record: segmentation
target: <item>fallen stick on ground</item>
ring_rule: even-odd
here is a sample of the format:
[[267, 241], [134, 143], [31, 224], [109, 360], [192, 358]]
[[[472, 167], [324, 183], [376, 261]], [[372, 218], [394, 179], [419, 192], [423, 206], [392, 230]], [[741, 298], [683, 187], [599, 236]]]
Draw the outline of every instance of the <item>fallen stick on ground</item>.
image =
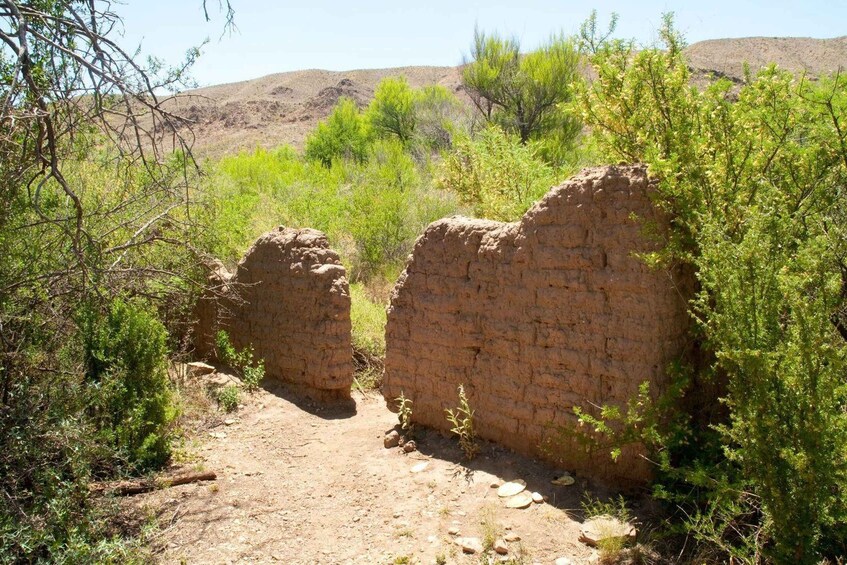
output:
[[93, 493], [106, 494], [111, 494], [121, 496], [130, 496], [159, 489], [198, 482], [216, 480], [216, 473], [212, 471], [193, 473], [150, 479], [131, 481], [119, 481], [103, 483], [94, 483], [90, 485], [90, 489]]

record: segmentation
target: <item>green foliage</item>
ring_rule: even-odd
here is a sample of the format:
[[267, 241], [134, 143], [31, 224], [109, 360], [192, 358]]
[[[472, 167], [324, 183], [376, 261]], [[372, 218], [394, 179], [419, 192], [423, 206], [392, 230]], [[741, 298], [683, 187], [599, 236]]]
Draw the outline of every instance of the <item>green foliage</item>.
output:
[[504, 221], [512, 221], [517, 219], [556, 183], [557, 175], [551, 167], [537, 158], [533, 147], [521, 144], [516, 137], [505, 133], [497, 127], [489, 127], [480, 133], [475, 141], [464, 135], [456, 140], [454, 151], [445, 156], [437, 182], [440, 187], [456, 192], [465, 203], [473, 206], [474, 214], [480, 217]]
[[413, 436], [414, 426], [412, 421], [413, 407], [413, 401], [405, 396], [402, 391], [399, 397], [395, 399], [398, 411], [398, 419], [401, 429], [408, 439]]
[[455, 434], [458, 438], [460, 447], [468, 460], [473, 459], [478, 453], [480, 448], [477, 440], [474, 422], [474, 412], [469, 404], [463, 385], [459, 385], [458, 390], [459, 406], [455, 409], [445, 409], [448, 421], [452, 424], [451, 432]]
[[94, 423], [102, 441], [113, 448], [134, 469], [149, 469], [161, 466], [170, 457], [170, 424], [175, 416], [170, 385], [167, 374], [167, 333], [163, 325], [147, 307], [138, 301], [129, 302], [116, 298], [104, 317], [91, 307], [82, 312], [83, 344], [87, 383], [97, 389], [92, 408]]
[[208, 182], [206, 196], [208, 217], [205, 221], [216, 228], [205, 244], [214, 255], [233, 265], [254, 240], [273, 226], [282, 224], [294, 227], [311, 227], [326, 232], [332, 246], [339, 251], [346, 262], [350, 278], [355, 281], [388, 274], [393, 278], [410, 250], [416, 236], [431, 221], [454, 212], [457, 207], [451, 195], [432, 189], [429, 171], [426, 165], [418, 165], [397, 141], [380, 141], [371, 145], [368, 162], [336, 160], [330, 168], [302, 159], [288, 149], [272, 152], [260, 151], [222, 159]]
[[351, 301], [352, 340], [354, 349], [362, 351], [375, 358], [382, 358], [385, 353], [385, 337], [384, 333], [387, 316], [385, 305], [371, 299], [364, 284], [359, 282], [350, 285]]
[[533, 139], [553, 135], [564, 145], [571, 144], [580, 131], [580, 124], [569, 112], [566, 106], [573, 96], [573, 85], [580, 81], [578, 52], [572, 41], [562, 35], [554, 36], [537, 50], [522, 54], [517, 40], [500, 38], [497, 34], [488, 35], [476, 30], [471, 52], [472, 60], [463, 68], [463, 82], [472, 100], [488, 122], [499, 125], [509, 132], [517, 134], [522, 145]]
[[450, 148], [453, 142], [453, 138], [464, 129], [465, 115], [463, 104], [451, 92], [441, 85], [429, 85], [415, 92], [415, 110], [416, 120], [415, 139], [417, 143], [431, 150], [442, 150]]
[[373, 132], [378, 137], [398, 140], [404, 148], [420, 147], [432, 151], [450, 147], [462, 115], [462, 106], [456, 97], [441, 85], [430, 85], [417, 90], [412, 89], [404, 77], [389, 77], [381, 81], [367, 110], [365, 117]]
[[240, 392], [238, 386], [231, 384], [220, 388], [216, 393], [216, 399], [221, 409], [228, 413], [235, 411], [237, 409], [240, 402]]
[[366, 161], [370, 140], [370, 134], [367, 122], [358, 110], [354, 100], [347, 98], [342, 98], [327, 119], [319, 123], [315, 131], [306, 138], [305, 154], [308, 159], [317, 161], [326, 167], [330, 167], [335, 159], [348, 159], [361, 162]]
[[374, 93], [374, 97], [368, 108], [365, 118], [376, 135], [381, 137], [394, 136], [404, 145], [410, 142], [415, 132], [416, 123], [415, 106], [415, 93], [403, 76], [399, 77], [389, 77], [382, 80], [377, 87]]
[[[847, 80], [840, 74], [812, 84], [773, 67], [763, 70], [736, 91], [731, 83], [721, 79], [701, 91], [689, 85], [689, 72], [682, 54], [683, 43], [667, 16], [662, 31], [664, 50], [648, 49], [635, 53], [630, 42], [610, 41], [597, 50], [593, 62], [598, 79], [583, 90], [580, 103], [583, 120], [591, 127], [611, 160], [645, 161], [659, 181], [657, 201], [675, 220], [662, 252], [644, 258], [658, 266], [681, 260], [695, 266], [701, 290], [691, 306], [706, 348], [714, 354], [713, 363], [703, 373], [725, 379], [727, 419], [711, 421], [705, 430], [692, 430], [666, 460], [667, 479], [656, 492], [686, 508], [693, 533], [738, 559], [754, 560], [763, 554], [774, 560], [808, 563], [843, 553], [847, 517], [847, 335], [843, 320], [847, 298], [847, 225], [844, 221], [847, 173]], [[716, 434], [722, 445], [709, 449], [702, 438]]]
[[216, 351], [219, 358], [231, 368], [237, 371], [247, 391], [250, 392], [257, 390], [259, 385], [265, 374], [264, 360], [255, 360], [252, 346], [248, 346], [239, 351], [233, 346], [226, 331], [220, 329], [215, 336]]

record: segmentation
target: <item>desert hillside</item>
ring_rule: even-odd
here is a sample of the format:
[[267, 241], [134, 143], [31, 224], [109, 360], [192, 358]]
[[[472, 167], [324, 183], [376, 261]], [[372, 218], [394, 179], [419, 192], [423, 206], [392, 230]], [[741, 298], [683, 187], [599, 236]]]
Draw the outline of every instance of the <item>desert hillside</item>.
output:
[[[190, 91], [172, 103], [176, 113], [190, 120], [197, 138], [195, 148], [200, 156], [217, 156], [259, 146], [271, 148], [285, 143], [301, 146], [306, 135], [321, 119], [325, 118], [341, 96], [349, 96], [364, 106], [369, 101], [378, 83], [386, 76], [404, 75], [414, 88], [429, 84], [440, 84], [452, 90], [460, 89], [459, 67], [402, 67], [398, 68], [342, 71], [308, 70], [274, 74], [248, 81], [212, 86]], [[686, 52], [698, 82], [711, 74], [741, 80], [745, 61], [755, 70], [772, 62], [784, 68], [814, 76], [847, 66], [847, 36], [833, 39], [789, 38], [771, 38], [761, 37], [707, 40], [690, 45]]]

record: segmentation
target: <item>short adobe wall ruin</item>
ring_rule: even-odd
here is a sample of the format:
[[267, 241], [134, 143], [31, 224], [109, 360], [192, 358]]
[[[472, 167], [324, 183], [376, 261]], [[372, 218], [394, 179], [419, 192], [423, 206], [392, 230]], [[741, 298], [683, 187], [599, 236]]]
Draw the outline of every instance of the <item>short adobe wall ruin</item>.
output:
[[234, 346], [242, 348], [252, 344], [257, 358], [264, 359], [267, 376], [305, 387], [309, 391], [329, 391], [335, 395], [348, 396], [353, 376], [349, 287], [344, 269], [336, 252], [331, 250], [324, 234], [312, 229], [280, 228], [260, 236], [240, 262], [234, 275], [229, 273], [220, 264], [210, 278], [211, 286], [218, 289], [200, 299], [196, 311], [196, 344], [198, 353], [208, 358], [214, 356], [214, 337], [218, 330], [227, 330]]
[[646, 480], [651, 474], [636, 445], [627, 446], [616, 464], [611, 462], [607, 451], [588, 454], [565, 431], [576, 424], [573, 406], [624, 404], [638, 392], [639, 384], [648, 380], [654, 393], [665, 388], [665, 367], [683, 352], [688, 324], [685, 299], [668, 272], [652, 270], [632, 254], [652, 249], [635, 217], [663, 224], [649, 198], [650, 185], [644, 166], [593, 168], [553, 189], [518, 222], [509, 224], [456, 217], [433, 222], [419, 239], [392, 296], [386, 332], [387, 347], [383, 393], [390, 407], [401, 393], [413, 400], [413, 420], [434, 428], [449, 429], [444, 410], [458, 405], [457, 388], [462, 383], [474, 410], [478, 434], [523, 452], [563, 461], [565, 468], [586, 472], [607, 482], [624, 484]]

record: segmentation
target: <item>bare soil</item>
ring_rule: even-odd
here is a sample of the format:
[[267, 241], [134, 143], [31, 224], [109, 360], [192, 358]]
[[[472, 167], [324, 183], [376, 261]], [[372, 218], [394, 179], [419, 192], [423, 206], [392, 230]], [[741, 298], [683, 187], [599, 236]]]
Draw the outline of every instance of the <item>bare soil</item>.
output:
[[[354, 393], [352, 400], [327, 406], [315, 403], [280, 384], [244, 397], [245, 405], [232, 415], [218, 414], [199, 427], [188, 446], [195, 459], [186, 467], [216, 471], [217, 481], [174, 487], [131, 498], [131, 505], [158, 516], [161, 531], [154, 538], [154, 550], [161, 563], [237, 563], [340, 564], [437, 563], [440, 557], [453, 564], [489, 563], [488, 559], [502, 558], [493, 554], [465, 555], [453, 539], [457, 537], [478, 537], [482, 542], [511, 533], [521, 539], [507, 543], [513, 563], [553, 563], [557, 558], [568, 557], [576, 564], [596, 560], [596, 552], [579, 542], [580, 502], [588, 479], [578, 477], [575, 486], [553, 486], [550, 481], [562, 471], [485, 442], [481, 453], [471, 463], [464, 460], [455, 440], [432, 431], [420, 430], [416, 435], [419, 450], [406, 454], [400, 447], [385, 449], [383, 435], [397, 424], [397, 416], [387, 410], [381, 395]], [[538, 491], [548, 501], [522, 509], [507, 509], [491, 485], [518, 478], [526, 481], [528, 491]], [[424, 471], [411, 471], [426, 462]]]

